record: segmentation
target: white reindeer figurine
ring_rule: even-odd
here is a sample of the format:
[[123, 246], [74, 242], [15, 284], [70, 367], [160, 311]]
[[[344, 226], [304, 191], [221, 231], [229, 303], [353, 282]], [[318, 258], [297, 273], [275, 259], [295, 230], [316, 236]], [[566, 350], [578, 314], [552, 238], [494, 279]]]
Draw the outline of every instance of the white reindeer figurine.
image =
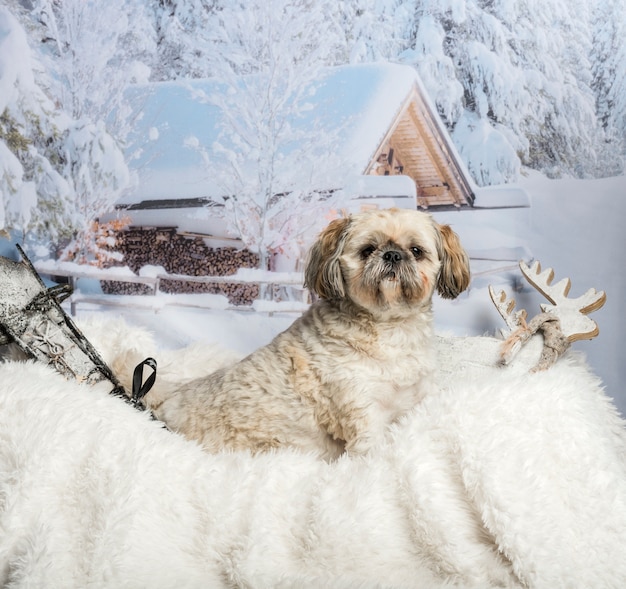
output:
[[527, 322], [527, 312], [523, 309], [514, 313], [515, 299], [508, 299], [503, 290], [497, 295], [490, 285], [489, 290], [491, 299], [510, 330], [500, 352], [500, 364], [509, 364], [524, 344], [539, 330], [543, 332], [544, 344], [541, 356], [533, 372], [547, 369], [568, 349], [572, 342], [583, 339], [592, 339], [600, 333], [596, 322], [589, 318], [588, 314], [602, 307], [606, 300], [606, 293], [592, 288], [578, 298], [567, 298], [572, 283], [567, 277], [552, 285], [554, 274], [552, 267], [542, 271], [539, 261], [535, 261], [530, 267], [522, 261], [519, 264], [522, 273], [531, 285], [553, 304], [540, 304], [542, 313]]

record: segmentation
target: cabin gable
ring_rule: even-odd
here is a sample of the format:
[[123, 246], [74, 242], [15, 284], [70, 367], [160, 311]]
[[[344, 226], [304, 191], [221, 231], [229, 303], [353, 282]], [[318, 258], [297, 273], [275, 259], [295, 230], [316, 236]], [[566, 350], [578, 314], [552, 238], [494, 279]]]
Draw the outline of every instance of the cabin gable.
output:
[[433, 206], [448, 206], [459, 207], [474, 204], [474, 193], [449, 143], [435, 117], [423, 99], [420, 90], [414, 86], [366, 169], [364, 173], [370, 175], [392, 175], [403, 174], [412, 178], [416, 185], [418, 206], [425, 208]]

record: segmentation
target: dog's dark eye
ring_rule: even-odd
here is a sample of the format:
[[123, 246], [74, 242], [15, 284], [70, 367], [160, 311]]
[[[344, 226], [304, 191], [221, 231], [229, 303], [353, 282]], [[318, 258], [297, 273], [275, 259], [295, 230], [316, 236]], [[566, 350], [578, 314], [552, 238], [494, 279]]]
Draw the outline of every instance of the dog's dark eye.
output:
[[424, 250], [417, 246], [414, 246], [410, 248], [411, 252], [415, 258], [415, 259], [419, 259], [423, 257], [425, 253]]
[[372, 245], [368, 245], [361, 249], [360, 254], [363, 259], [366, 259], [373, 254], [376, 248]]

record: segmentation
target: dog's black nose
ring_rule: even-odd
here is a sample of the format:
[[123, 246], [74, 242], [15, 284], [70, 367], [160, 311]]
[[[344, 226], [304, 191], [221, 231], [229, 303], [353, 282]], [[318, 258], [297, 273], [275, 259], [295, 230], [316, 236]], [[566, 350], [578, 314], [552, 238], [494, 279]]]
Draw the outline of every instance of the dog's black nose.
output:
[[383, 259], [385, 262], [396, 263], [400, 262], [402, 258], [402, 253], [394, 250], [388, 250], [390, 251], [386, 251], [383, 255]]

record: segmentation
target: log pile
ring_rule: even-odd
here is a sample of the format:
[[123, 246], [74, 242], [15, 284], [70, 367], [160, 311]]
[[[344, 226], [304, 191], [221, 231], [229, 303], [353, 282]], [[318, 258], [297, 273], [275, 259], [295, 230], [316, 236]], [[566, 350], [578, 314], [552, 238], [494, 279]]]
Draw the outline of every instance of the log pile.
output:
[[[210, 248], [201, 237], [187, 237], [178, 235], [175, 228], [140, 228], [134, 227], [121, 232], [117, 236], [116, 251], [123, 255], [122, 265], [128, 266], [135, 274], [145, 265], [162, 266], [167, 273], [194, 276], [227, 276], [235, 274], [239, 268], [255, 268], [258, 264], [258, 256], [248, 250], [230, 247], [224, 248]], [[160, 291], [171, 293], [203, 293], [222, 294], [228, 297], [230, 303], [236, 305], [248, 305], [259, 296], [259, 285], [230, 283], [218, 284], [202, 284], [193, 282], [176, 280], [161, 280]], [[151, 294], [152, 290], [150, 286], [112, 281], [101, 281], [102, 291], [108, 294]]]

